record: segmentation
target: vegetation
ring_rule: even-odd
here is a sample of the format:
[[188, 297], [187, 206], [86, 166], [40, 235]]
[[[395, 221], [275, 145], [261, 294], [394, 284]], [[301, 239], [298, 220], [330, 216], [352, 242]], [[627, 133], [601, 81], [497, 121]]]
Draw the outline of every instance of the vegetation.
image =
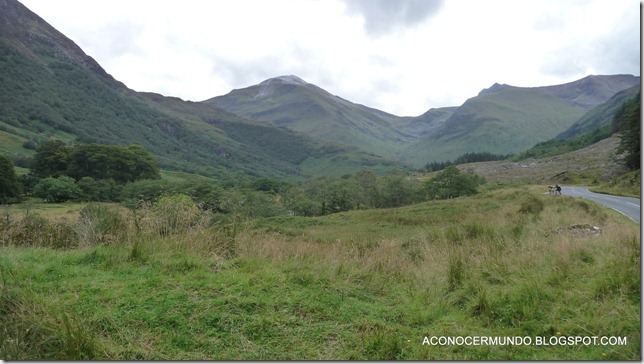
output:
[[609, 137], [613, 134], [613, 127], [610, 125], [606, 125], [598, 129], [578, 134], [567, 139], [553, 139], [538, 143], [533, 147], [528, 150], [513, 157], [512, 160], [519, 161], [531, 158], [541, 158], [558, 155], [577, 150], [591, 145]]
[[591, 188], [593, 192], [608, 194], [612, 195], [632, 197], [637, 198], [641, 198], [641, 174], [639, 168], [638, 170], [626, 173], [596, 187]]
[[64, 176], [60, 176], [56, 178], [50, 177], [41, 180], [34, 188], [33, 195], [41, 198], [48, 202], [54, 202], [56, 203], [79, 199], [81, 196], [81, 190], [72, 177]]
[[[306, 360], [638, 360], [640, 356], [640, 240], [638, 226], [612, 210], [565, 196], [543, 196], [541, 189], [521, 187], [488, 191], [479, 195], [396, 208], [343, 212], [321, 217], [281, 216], [247, 219], [237, 213], [223, 214], [200, 209], [186, 195], [176, 195], [130, 210], [111, 204], [68, 205], [78, 212], [45, 216], [48, 205], [13, 206], [2, 221], [0, 259], [0, 358], [11, 360]], [[435, 336], [545, 337], [609, 336], [626, 337], [626, 345], [525, 345], [437, 346], [423, 345], [424, 338]], [[586, 233], [585, 224], [601, 227], [601, 234]]]
[[18, 180], [18, 178], [14, 170], [13, 162], [7, 156], [0, 155], [0, 203], [5, 203], [18, 201], [22, 194], [22, 188]]
[[456, 197], [473, 195], [477, 193], [477, 187], [486, 182], [483, 178], [473, 173], [469, 172], [464, 173], [454, 166], [450, 166], [426, 182], [428, 194], [432, 199], [447, 199]]
[[106, 180], [110, 179], [122, 184], [142, 179], [156, 179], [160, 178], [159, 170], [155, 159], [145, 148], [135, 145], [124, 147], [113, 145], [87, 144], [80, 144], [73, 146], [68, 146], [65, 142], [58, 140], [43, 142], [36, 150], [31, 169], [34, 176], [42, 178], [66, 175], [78, 180], [84, 177]]
[[67, 171], [72, 149], [68, 144], [61, 140], [50, 140], [42, 143], [37, 148], [30, 167], [32, 175], [39, 178], [53, 177], [57, 177], [64, 174]]
[[[259, 85], [273, 88], [272, 100], [260, 106], [256, 87], [237, 91], [229, 102], [249, 107], [248, 116], [277, 124], [248, 120], [214, 107], [215, 101], [197, 103], [126, 89], [69, 40], [12, 0], [0, 44], [0, 152], [0, 188], [0, 360], [338, 360], [641, 360], [641, 239], [637, 225], [612, 210], [566, 196], [543, 195], [543, 186], [532, 187], [494, 177], [491, 185], [475, 173], [444, 164], [429, 177], [416, 177], [383, 156], [419, 164], [465, 152], [453, 164], [504, 156], [477, 152], [495, 146], [494, 154], [520, 151], [531, 138], [545, 140], [579, 118], [585, 109], [570, 99], [593, 105], [617, 83], [639, 81], [630, 76], [605, 78], [597, 88], [591, 76], [578, 88], [537, 90], [496, 85], [458, 108], [437, 111], [423, 119], [408, 118], [395, 127], [396, 117], [334, 97], [311, 85], [295, 92], [292, 77]], [[624, 345], [425, 345], [425, 337], [539, 338], [619, 337]], [[615, 116], [628, 166], [634, 169], [634, 136], [639, 133], [639, 104], [626, 103]], [[538, 174], [570, 182], [600, 177], [597, 171], [561, 171], [563, 158]], [[612, 181], [610, 188], [633, 191], [641, 179], [637, 170]], [[623, 95], [574, 130], [584, 130], [603, 121]], [[342, 143], [321, 143], [281, 126]], [[579, 144], [603, 135], [603, 129], [579, 138]], [[509, 167], [499, 171], [518, 174]]]
[[[550, 140], [538, 143], [533, 147], [526, 151], [517, 155], [513, 160], [518, 161], [530, 158], [540, 158], [557, 155], [587, 147], [611, 136], [620, 130], [621, 124], [631, 120], [631, 126], [636, 128], [639, 124], [632, 123], [635, 117], [639, 122], [638, 109], [640, 101], [639, 87], [620, 92], [607, 102], [590, 111], [578, 121], [567, 131]], [[633, 148], [639, 144], [639, 138], [634, 138], [638, 140], [630, 140], [625, 143]], [[629, 129], [629, 125], [624, 125], [625, 129]], [[633, 132], [639, 136], [639, 130]]]
[[624, 164], [631, 170], [640, 169], [641, 151], [641, 109], [639, 93], [636, 98], [624, 104], [615, 115], [614, 120], [614, 124], [620, 133], [621, 141], [617, 153], [624, 153]]
[[498, 155], [487, 152], [478, 152], [476, 153], [466, 153], [458, 157], [453, 161], [439, 162], [435, 161], [427, 164], [422, 168], [421, 168], [420, 172], [428, 172], [439, 171], [453, 165], [457, 165], [469, 163], [491, 161], [495, 161], [508, 159], [512, 156], [511, 154], [503, 155]]

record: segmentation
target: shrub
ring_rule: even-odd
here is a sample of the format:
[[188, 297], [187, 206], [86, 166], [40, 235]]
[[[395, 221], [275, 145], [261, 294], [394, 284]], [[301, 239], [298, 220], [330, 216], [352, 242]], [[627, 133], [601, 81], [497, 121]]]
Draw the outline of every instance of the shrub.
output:
[[127, 227], [126, 223], [118, 212], [102, 204], [89, 204], [80, 211], [78, 222], [75, 229], [78, 235], [80, 245], [91, 245], [111, 243], [116, 242], [125, 235]]
[[153, 224], [155, 231], [162, 236], [185, 232], [198, 223], [201, 216], [200, 210], [194, 202], [189, 196], [182, 194], [163, 197], [152, 206]]
[[165, 180], [141, 180], [139, 181], [127, 183], [123, 188], [121, 192], [121, 199], [130, 204], [134, 201], [133, 205], [137, 205], [139, 201], [144, 200], [144, 201], [153, 202], [158, 200], [163, 195], [169, 191], [170, 183]]
[[544, 208], [544, 204], [542, 200], [532, 195], [528, 195], [521, 203], [520, 207], [519, 212], [529, 214], [533, 214], [538, 215]]
[[64, 222], [51, 223], [46, 219], [37, 214], [33, 213], [26, 216], [23, 220], [12, 223], [5, 227], [2, 231], [1, 240], [3, 245], [26, 246], [60, 248], [70, 248], [78, 245], [78, 237], [73, 227]]
[[42, 198], [47, 202], [63, 202], [80, 198], [82, 192], [81, 190], [71, 177], [65, 176], [61, 176], [57, 178], [48, 177], [40, 181], [34, 188], [34, 196]]
[[472, 195], [477, 193], [477, 187], [485, 182], [483, 178], [473, 173], [462, 173], [459, 169], [454, 166], [448, 167], [426, 183], [426, 187], [427, 193], [430, 199], [446, 199], [464, 196]]
[[116, 182], [112, 179], [102, 179], [96, 180], [91, 177], [82, 177], [77, 183], [77, 184], [82, 192], [81, 198], [86, 201], [118, 201], [120, 198], [120, 194], [122, 186], [116, 184]]

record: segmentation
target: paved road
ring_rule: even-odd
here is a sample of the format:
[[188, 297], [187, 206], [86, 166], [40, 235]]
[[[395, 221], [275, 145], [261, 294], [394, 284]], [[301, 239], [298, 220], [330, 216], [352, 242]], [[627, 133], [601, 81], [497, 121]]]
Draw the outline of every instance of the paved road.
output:
[[634, 198], [609, 195], [590, 192], [587, 187], [562, 187], [562, 194], [575, 197], [582, 197], [596, 202], [612, 208], [630, 218], [640, 224], [641, 217], [640, 204], [640, 199]]

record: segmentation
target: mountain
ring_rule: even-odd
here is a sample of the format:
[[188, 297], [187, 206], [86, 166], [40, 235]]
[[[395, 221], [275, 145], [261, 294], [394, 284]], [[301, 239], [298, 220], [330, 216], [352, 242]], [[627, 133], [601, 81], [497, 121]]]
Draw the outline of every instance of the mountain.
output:
[[640, 85], [637, 85], [616, 93], [609, 100], [587, 112], [584, 116], [577, 121], [567, 130], [557, 135], [555, 139], [561, 140], [570, 138], [582, 133], [595, 130], [611, 124], [615, 113], [623, 104], [625, 102], [633, 98], [637, 97], [640, 91]]
[[[310, 173], [342, 173], [367, 166], [387, 166], [393, 163], [348, 147], [326, 146], [296, 132], [269, 124], [245, 119], [210, 105], [145, 93], [134, 92], [105, 72], [97, 62], [86, 54], [74, 43], [16, 0], [0, 0], [0, 152], [16, 155], [34, 153], [24, 147], [53, 137], [71, 142], [86, 142], [123, 145], [140, 144], [154, 154], [162, 168], [216, 176], [233, 176], [239, 173], [254, 175], [293, 176], [306, 176]], [[329, 169], [321, 171], [311, 164], [312, 160], [326, 161], [338, 160], [337, 170]]]
[[402, 131], [417, 138], [426, 136], [432, 134], [444, 124], [453, 114], [459, 107], [444, 107], [442, 108], [433, 108], [418, 117], [402, 117], [394, 122], [397, 129]]
[[303, 133], [317, 140], [340, 143], [388, 158], [395, 158], [414, 167], [422, 166], [428, 162], [452, 159], [469, 152], [490, 152], [496, 154], [508, 154], [521, 152], [540, 142], [550, 140], [570, 127], [590, 109], [606, 101], [617, 92], [639, 84], [639, 77], [628, 75], [613, 75], [609, 76], [589, 76], [577, 81], [560, 85], [527, 88], [501, 84], [494, 84], [458, 107], [434, 108], [417, 117], [399, 117], [347, 101], [295, 76], [281, 76], [204, 101], [207, 105], [213, 105], [241, 116], [265, 121]]
[[289, 75], [269, 79], [258, 84], [242, 89], [234, 90], [227, 94], [204, 101], [205, 104], [212, 105], [247, 118], [265, 121], [308, 135], [317, 140], [354, 146], [365, 151], [389, 158], [395, 157], [398, 151], [415, 138], [396, 128], [391, 121], [399, 117], [365, 106], [353, 103], [332, 94], [295, 76]]
[[605, 102], [614, 95], [619, 92], [626, 89], [640, 84], [640, 78], [632, 75], [590, 75], [579, 80], [565, 84], [553, 86], [537, 87], [536, 89], [556, 97], [566, 100], [587, 110], [589, 110]]
[[554, 138], [537, 144], [531, 148], [519, 154], [516, 159], [522, 159], [553, 156], [581, 149], [589, 146], [602, 140], [610, 137], [614, 134], [616, 129], [613, 123], [616, 112], [627, 102], [634, 99], [639, 101], [640, 93], [640, 86], [638, 85], [619, 92], [604, 103], [590, 110], [567, 130], [559, 134]]
[[73, 42], [15, 0], [0, 0], [0, 152], [13, 155], [33, 155], [33, 146], [52, 137], [71, 142], [87, 142], [122, 145], [139, 144], [153, 153], [162, 168], [214, 176], [236, 178], [241, 175], [263, 175], [281, 177], [306, 177], [350, 173], [362, 168], [387, 169], [391, 167], [409, 165], [419, 167], [428, 162], [451, 159], [468, 152], [516, 153], [568, 131], [577, 121], [581, 131], [603, 124], [613, 108], [597, 111], [603, 120], [588, 116], [590, 111], [623, 90], [639, 85], [640, 78], [628, 75], [592, 76], [563, 85], [526, 88], [496, 83], [457, 107], [431, 109], [418, 117], [400, 117], [343, 99], [295, 76], [281, 76], [201, 102], [190, 102], [157, 94], [133, 91], [114, 78]]
[[423, 166], [426, 162], [452, 160], [462, 154], [470, 152], [490, 152], [496, 154], [508, 154], [521, 152], [540, 142], [549, 140], [566, 131], [592, 108], [605, 102], [619, 91], [639, 85], [641, 78], [630, 75], [616, 75], [612, 76], [590, 76], [568, 84], [528, 88], [496, 84], [487, 89], [482, 90], [476, 97], [469, 99], [429, 134], [412, 145], [402, 154], [404, 159], [414, 166]]

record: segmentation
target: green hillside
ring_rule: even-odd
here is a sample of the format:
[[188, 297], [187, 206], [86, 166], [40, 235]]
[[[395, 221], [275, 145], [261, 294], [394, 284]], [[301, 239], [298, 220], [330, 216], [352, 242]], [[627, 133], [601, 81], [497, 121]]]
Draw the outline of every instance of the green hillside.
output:
[[583, 109], [566, 101], [533, 89], [506, 86], [496, 91], [483, 93], [466, 101], [437, 131], [410, 147], [405, 154], [411, 164], [420, 166], [430, 161], [452, 160], [458, 156], [470, 152], [488, 152], [496, 154], [507, 154], [520, 152], [540, 141], [549, 140], [569, 127], [585, 113]]
[[[71, 41], [15, 0], [1, 2], [0, 21], [0, 140], [0, 152], [12, 155], [31, 155], [36, 144], [51, 138], [82, 142], [125, 145], [138, 144], [152, 152], [162, 168], [214, 176], [229, 177], [242, 174], [288, 177], [303, 176], [298, 164], [312, 157], [322, 159], [342, 158], [353, 161], [339, 169], [358, 169], [364, 167], [363, 162], [369, 164], [392, 163], [346, 148], [329, 148], [292, 131], [265, 123], [244, 119], [208, 105], [132, 91], [106, 73], [96, 62]], [[334, 169], [317, 172], [335, 173]]]
[[416, 117], [402, 117], [393, 121], [392, 124], [399, 130], [416, 137], [423, 137], [431, 134], [441, 127], [453, 114], [459, 107], [444, 107], [442, 108], [433, 108], [421, 115]]
[[244, 117], [265, 121], [303, 133], [323, 142], [333, 142], [347, 145], [388, 158], [393, 158], [404, 145], [412, 141], [413, 137], [394, 127], [391, 122], [396, 116], [350, 102], [333, 95], [314, 85], [307, 83], [295, 76], [281, 76], [244, 89], [234, 90], [226, 95], [216, 97], [204, 102], [221, 108]]
[[[568, 84], [533, 88], [522, 88], [496, 84], [458, 107], [432, 109], [417, 117], [400, 117], [345, 100], [294, 76], [282, 76], [199, 103], [148, 93], [134, 92], [108, 74], [73, 42], [15, 0], [1, 0], [0, 8], [0, 153], [28, 157], [39, 143], [52, 138], [61, 139], [69, 143], [77, 142], [143, 146], [155, 156], [163, 169], [230, 178], [246, 175], [300, 178], [350, 173], [363, 168], [386, 169], [393, 166], [422, 166], [429, 162], [453, 159], [466, 153], [487, 152], [498, 154], [518, 153], [565, 132], [590, 109], [606, 101], [617, 92], [639, 84], [639, 77], [629, 75], [591, 76]], [[611, 108], [597, 111], [604, 118], [581, 119], [577, 127], [586, 130], [604, 122], [613, 112]]]
[[606, 102], [591, 110], [576, 122], [567, 130], [556, 136], [556, 139], [566, 139], [585, 132], [590, 132], [610, 124], [616, 111], [623, 105], [623, 103], [637, 96], [640, 91], [640, 85], [637, 85], [617, 93]]
[[609, 137], [615, 133], [616, 128], [613, 124], [615, 114], [628, 100], [639, 100], [639, 95], [640, 87], [636, 86], [618, 93], [607, 102], [589, 111], [567, 130], [561, 133], [554, 138], [544, 142], [540, 142], [528, 150], [516, 156], [514, 159], [519, 160], [538, 157], [553, 156], [583, 148]]

